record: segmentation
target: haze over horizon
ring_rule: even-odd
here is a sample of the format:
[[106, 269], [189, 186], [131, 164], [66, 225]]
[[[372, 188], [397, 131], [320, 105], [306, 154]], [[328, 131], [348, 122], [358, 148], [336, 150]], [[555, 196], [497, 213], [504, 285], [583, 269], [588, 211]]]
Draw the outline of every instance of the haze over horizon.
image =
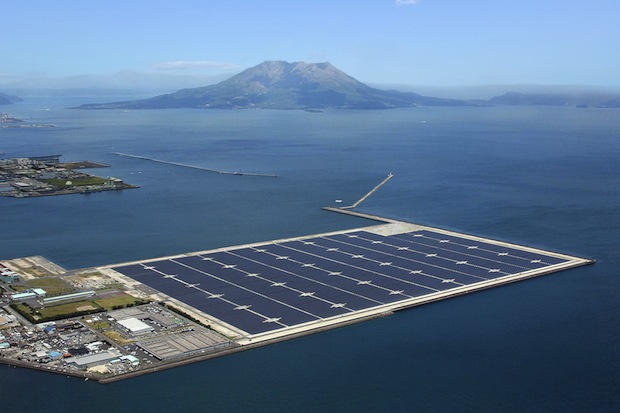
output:
[[487, 0], [468, 2], [453, 0], [358, 0], [299, 2], [272, 0], [262, 2], [141, 0], [126, 2], [115, 0], [99, 3], [64, 0], [49, 2], [25, 0], [3, 5], [4, 31], [11, 34], [11, 41], [5, 42], [0, 69], [0, 89], [19, 88], [122, 87], [174, 89], [215, 83], [266, 60], [328, 62], [364, 83], [435, 87], [512, 85], [588, 86], [611, 89], [620, 89], [620, 55], [615, 52], [620, 30], [615, 17], [620, 14], [620, 3], [612, 0], [596, 0], [586, 3], [569, 0], [502, 2]]

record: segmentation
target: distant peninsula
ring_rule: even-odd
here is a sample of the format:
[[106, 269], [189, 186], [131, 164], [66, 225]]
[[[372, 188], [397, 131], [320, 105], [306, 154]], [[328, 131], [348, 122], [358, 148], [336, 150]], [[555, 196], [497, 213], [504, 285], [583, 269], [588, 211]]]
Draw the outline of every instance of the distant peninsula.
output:
[[20, 97], [3, 93], [0, 92], [0, 105], [4, 105], [11, 104], [23, 101]]
[[80, 105], [78, 109], [156, 109], [179, 108], [224, 109], [242, 109], [249, 108], [310, 110], [333, 109], [385, 109], [418, 106], [469, 106], [474, 104], [463, 100], [428, 97], [413, 93], [373, 88], [355, 79], [327, 62], [315, 63], [276, 61], [266, 61], [219, 83], [210, 86], [180, 90], [174, 93], [161, 95], [148, 99], [107, 103], [95, 103]]
[[608, 93], [524, 93], [508, 92], [508, 93], [495, 97], [485, 102], [491, 105], [531, 106], [568, 106], [584, 108], [620, 108], [620, 95]]

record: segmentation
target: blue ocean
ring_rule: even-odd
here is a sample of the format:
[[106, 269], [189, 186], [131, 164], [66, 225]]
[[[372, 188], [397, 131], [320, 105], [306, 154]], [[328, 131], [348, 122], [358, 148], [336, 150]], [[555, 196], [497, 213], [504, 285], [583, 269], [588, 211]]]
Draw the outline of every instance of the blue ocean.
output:
[[[0, 128], [0, 152], [3, 158], [61, 154], [64, 161], [90, 160], [110, 164], [110, 168], [89, 170], [93, 174], [120, 178], [140, 189], [79, 195], [22, 199], [0, 198], [0, 260], [40, 254], [68, 270], [369, 225], [370, 221], [320, 210], [322, 206], [355, 202], [391, 172], [395, 177], [358, 208], [364, 212], [594, 259], [596, 264], [415, 308], [382, 318], [108, 385], [0, 365], [0, 400], [2, 411], [89, 412], [234, 412], [613, 412], [620, 404], [620, 110], [559, 107], [426, 107], [378, 111], [361, 111], [181, 110], [84, 111], [66, 108], [99, 99], [94, 97], [60, 99], [38, 97], [1, 109], [32, 123], [52, 123], [56, 128]], [[278, 178], [221, 174], [120, 156], [119, 152], [227, 171], [278, 174]]]

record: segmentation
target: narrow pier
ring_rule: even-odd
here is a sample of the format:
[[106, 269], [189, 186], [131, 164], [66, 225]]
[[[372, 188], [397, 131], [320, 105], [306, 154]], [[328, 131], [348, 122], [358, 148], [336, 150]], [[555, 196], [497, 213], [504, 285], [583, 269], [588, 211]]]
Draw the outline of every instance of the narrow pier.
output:
[[352, 216], [366, 219], [386, 223], [396, 223], [400, 221], [383, 217], [375, 215], [356, 211], [351, 210], [353, 207], [334, 207], [326, 206], [321, 208], [322, 210], [339, 213]]
[[349, 209], [353, 209], [360, 205], [360, 204], [373, 194], [391, 179], [394, 175], [390, 172], [387, 177], [370, 191], [365, 195], [353, 204], [349, 206], [346, 206], [339, 208], [344, 210]]
[[265, 177], [276, 177], [279, 176], [274, 174], [270, 174], [256, 173], [223, 171], [199, 166], [192, 165], [176, 162], [157, 159], [144, 156], [128, 154], [124, 153], [117, 152], [113, 152], [113, 154], [121, 156], [161, 163], [171, 165], [188, 168], [206, 171], [209, 172], [228, 175], [250, 176]]

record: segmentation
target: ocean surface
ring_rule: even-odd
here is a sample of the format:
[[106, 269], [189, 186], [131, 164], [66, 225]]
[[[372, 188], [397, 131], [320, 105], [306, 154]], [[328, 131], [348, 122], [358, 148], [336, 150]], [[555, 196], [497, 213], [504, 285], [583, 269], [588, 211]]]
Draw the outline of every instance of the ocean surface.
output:
[[[62, 154], [64, 161], [90, 160], [111, 164], [110, 168], [89, 170], [92, 174], [118, 177], [141, 188], [123, 191], [24, 199], [0, 198], [0, 260], [40, 254], [66, 268], [73, 269], [369, 225], [370, 221], [323, 211], [321, 206], [354, 202], [392, 172], [394, 178], [358, 208], [365, 212], [595, 259], [596, 264], [396, 313], [387, 317], [175, 369], [107, 385], [0, 365], [0, 403], [2, 411], [90, 412], [387, 412], [613, 412], [620, 407], [620, 110], [533, 107], [417, 108], [382, 111], [326, 111], [322, 113], [258, 110], [214, 110], [84, 111], [65, 108], [97, 100], [96, 96], [77, 99], [28, 98], [24, 103], [2, 107], [2, 111], [34, 123], [53, 123], [54, 129], [0, 129], [0, 152], [4, 158]], [[278, 174], [277, 178], [225, 175], [114, 155], [115, 151], [228, 171]]]

